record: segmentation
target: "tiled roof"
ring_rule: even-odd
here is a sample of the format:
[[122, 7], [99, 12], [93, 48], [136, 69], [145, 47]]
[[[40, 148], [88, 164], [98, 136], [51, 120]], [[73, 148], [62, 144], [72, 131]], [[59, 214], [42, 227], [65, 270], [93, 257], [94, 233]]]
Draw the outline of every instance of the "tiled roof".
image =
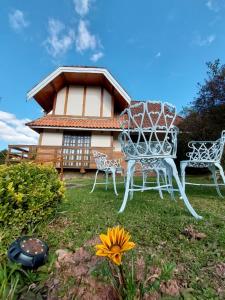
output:
[[[120, 125], [119, 120], [118, 118], [101, 118], [97, 119], [93, 118], [83, 119], [77, 119], [69, 117], [59, 117], [45, 116], [43, 117], [38, 119], [30, 122], [26, 124], [30, 127], [55, 127], [60, 128], [58, 127], [75, 128], [84, 128], [103, 129], [120, 129]], [[175, 122], [177, 126], [182, 119], [181, 117], [177, 116], [177, 117]]]
[[[75, 128], [79, 128], [102, 129], [120, 129], [120, 123], [118, 117], [110, 118], [97, 118], [93, 117], [87, 118], [82, 118], [64, 117], [51, 115], [48, 115], [25, 124], [31, 127], [55, 127], [59, 128], [60, 127], [65, 128], [63, 127], [70, 128], [68, 127]], [[149, 107], [150, 111], [155, 111], [159, 110], [159, 105], [161, 104], [150, 103], [151, 106]], [[151, 126], [151, 123], [149, 122], [149, 118], [145, 118], [144, 122], [144, 126], [147, 127]], [[181, 116], [177, 115], [175, 122], [175, 125], [178, 125], [182, 120]], [[135, 114], [139, 114], [139, 108], [134, 106], [133, 111]], [[159, 122], [161, 126], [165, 125], [165, 119], [161, 118]], [[132, 106], [134, 104], [140, 103], [140, 101], [134, 101], [131, 102]], [[157, 115], [153, 118], [157, 119]], [[172, 115], [174, 114], [170, 113]]]
[[38, 119], [25, 124], [31, 127], [62, 127], [83, 128], [114, 129], [120, 129], [120, 125], [118, 119], [119, 118], [98, 118], [100, 119], [92, 118], [82, 119], [67, 117], [44, 116], [44, 117]]

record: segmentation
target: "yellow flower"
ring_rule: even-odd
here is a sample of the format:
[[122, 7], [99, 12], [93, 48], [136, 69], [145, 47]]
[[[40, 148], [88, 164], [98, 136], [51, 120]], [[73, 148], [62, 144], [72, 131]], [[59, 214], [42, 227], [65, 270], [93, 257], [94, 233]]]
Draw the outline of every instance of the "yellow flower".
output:
[[131, 242], [130, 239], [131, 237], [129, 233], [119, 226], [115, 226], [117, 227], [109, 228], [109, 230], [108, 228], [107, 235], [103, 234], [99, 235], [102, 243], [95, 246], [97, 250], [96, 253], [97, 256], [103, 256], [107, 257], [112, 260], [115, 264], [119, 265], [121, 264], [122, 256], [123, 253], [135, 247], [135, 243]]

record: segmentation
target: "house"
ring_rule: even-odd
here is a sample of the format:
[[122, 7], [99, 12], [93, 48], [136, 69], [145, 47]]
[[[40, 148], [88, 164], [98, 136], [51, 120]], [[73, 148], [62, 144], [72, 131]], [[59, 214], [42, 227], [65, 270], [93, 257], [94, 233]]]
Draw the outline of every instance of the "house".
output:
[[53, 162], [57, 168], [70, 169], [79, 169], [82, 173], [86, 170], [96, 168], [91, 153], [93, 149], [105, 153], [111, 158], [118, 158], [122, 157], [118, 136], [120, 129], [120, 125], [118, 119], [119, 114], [131, 103], [131, 98], [114, 77], [105, 68], [87, 67], [68, 66], [58, 68], [29, 91], [27, 95], [28, 99], [34, 99], [41, 107], [44, 111], [45, 115], [26, 124], [29, 127], [39, 133], [39, 140], [38, 145], [9, 145], [8, 162], [26, 160], [33, 160], [37, 162]]

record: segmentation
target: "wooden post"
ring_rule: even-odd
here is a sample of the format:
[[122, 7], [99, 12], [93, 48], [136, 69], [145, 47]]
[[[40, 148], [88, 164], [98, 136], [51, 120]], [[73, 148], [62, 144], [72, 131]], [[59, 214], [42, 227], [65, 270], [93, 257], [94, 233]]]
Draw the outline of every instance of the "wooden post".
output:
[[63, 154], [63, 148], [61, 148], [60, 163], [60, 180], [63, 180], [63, 166], [64, 160], [63, 157], [64, 159]]

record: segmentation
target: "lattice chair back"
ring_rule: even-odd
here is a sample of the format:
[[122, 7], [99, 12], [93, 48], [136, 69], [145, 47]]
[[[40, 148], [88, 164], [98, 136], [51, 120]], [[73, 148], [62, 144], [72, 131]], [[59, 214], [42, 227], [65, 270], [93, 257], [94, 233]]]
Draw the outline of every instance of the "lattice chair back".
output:
[[97, 151], [93, 151], [93, 154], [97, 169], [101, 170], [105, 170], [107, 167], [107, 155], [103, 153]]
[[176, 157], [178, 128], [174, 124], [176, 117], [176, 108], [172, 104], [157, 102], [139, 102], [139, 103], [132, 105], [121, 113], [120, 120], [122, 131], [119, 137], [122, 150], [129, 159], [138, 159], [147, 157], [150, 158]]
[[218, 162], [221, 160], [223, 152], [225, 140], [225, 130], [223, 130], [219, 139], [215, 141], [192, 141], [188, 143], [188, 146], [192, 149], [191, 151], [187, 153], [187, 157], [189, 157], [190, 161], [195, 161], [197, 162], [202, 161], [206, 162], [209, 161], [214, 162]]

